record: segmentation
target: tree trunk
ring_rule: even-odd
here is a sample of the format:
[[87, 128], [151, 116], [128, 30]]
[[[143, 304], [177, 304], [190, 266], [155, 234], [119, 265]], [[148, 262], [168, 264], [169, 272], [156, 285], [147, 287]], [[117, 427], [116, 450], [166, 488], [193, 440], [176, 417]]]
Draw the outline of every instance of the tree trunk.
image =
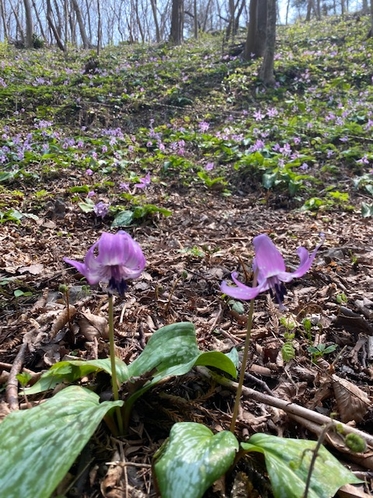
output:
[[256, 35], [254, 45], [254, 52], [256, 57], [260, 57], [264, 56], [265, 48], [266, 44], [267, 28], [267, 0], [260, 0], [257, 11], [257, 18]]
[[53, 21], [52, 16], [52, 11], [51, 7], [50, 0], [47, 0], [47, 12], [46, 16], [49, 27], [54, 36], [56, 40], [57, 45], [60, 49], [61, 51], [66, 52], [66, 47], [61, 39], [57, 29], [56, 28]]
[[183, 35], [184, 13], [184, 0], [172, 0], [171, 26], [170, 41], [175, 45], [180, 45], [183, 40]]
[[249, 13], [249, 22], [247, 36], [244, 49], [244, 54], [243, 56], [245, 60], [250, 60], [255, 54], [254, 50], [257, 24], [258, 0], [250, 0]]
[[194, 18], [194, 38], [197, 39], [198, 37], [198, 13], [197, 4], [197, 0], [194, 0], [193, 4]]
[[77, 0], [71, 0], [72, 2], [73, 9], [74, 9], [79, 27], [81, 38], [82, 38], [83, 48], [86, 49], [90, 48], [90, 43], [87, 36], [83, 20], [79, 6], [77, 2]]
[[9, 34], [7, 25], [6, 20], [5, 13], [5, 9], [4, 5], [3, 0], [0, 0], [0, 13], [3, 26], [4, 35], [4, 39], [7, 40], [9, 39]]
[[9, 0], [9, 1], [11, 8], [12, 11], [15, 18], [17, 29], [17, 35], [19, 32], [19, 35], [21, 39], [22, 44], [25, 44], [25, 36], [22, 25], [20, 21], [19, 16], [17, 11], [14, 7], [12, 2]]
[[36, 4], [35, 5], [35, 0], [32, 0], [32, 4], [34, 9], [36, 18], [37, 20], [41, 35], [45, 41], [46, 42], [48, 41], [39, 15]]
[[26, 30], [25, 41], [24, 39], [25, 48], [32, 48], [33, 46], [33, 27], [32, 12], [31, 5], [29, 0], [23, 0], [25, 12]]
[[154, 23], [155, 27], [156, 35], [156, 42], [159, 43], [161, 42], [159, 26], [157, 12], [157, 7], [156, 0], [151, 0], [151, 5], [153, 16]]
[[97, 52], [96, 52], [99, 57], [102, 40], [102, 22], [101, 17], [100, 0], [97, 0]]
[[276, 33], [276, 0], [267, 0], [267, 32], [265, 52], [263, 62], [259, 72], [259, 76], [265, 85], [272, 86], [275, 84], [274, 71], [274, 57], [275, 53]]
[[285, 24], [288, 25], [288, 19], [289, 15], [290, 5], [291, 0], [287, 0], [286, 11], [286, 13]]

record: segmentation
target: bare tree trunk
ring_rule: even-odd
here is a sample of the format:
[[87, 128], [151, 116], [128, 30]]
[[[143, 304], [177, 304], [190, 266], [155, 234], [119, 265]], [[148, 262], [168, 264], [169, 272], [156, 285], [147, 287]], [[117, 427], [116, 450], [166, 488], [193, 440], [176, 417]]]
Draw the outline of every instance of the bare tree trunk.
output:
[[56, 28], [52, 18], [52, 12], [50, 0], [47, 0], [47, 12], [46, 16], [49, 27], [53, 34], [56, 40], [57, 45], [60, 49], [61, 51], [66, 52], [66, 47], [61, 39], [57, 29]]
[[3, 0], [0, 0], [0, 14], [3, 26], [4, 35], [4, 39], [7, 40], [9, 39], [9, 33], [7, 25], [6, 20], [5, 8]]
[[35, 2], [35, 0], [32, 0], [32, 4], [34, 9], [35, 15], [37, 20], [41, 35], [45, 41], [46, 42], [48, 41], [46, 35], [44, 31], [43, 25], [40, 18]]
[[172, 0], [171, 26], [170, 41], [175, 45], [179, 45], [182, 43], [183, 39], [184, 12], [184, 0]]
[[32, 48], [33, 46], [33, 25], [32, 12], [31, 5], [29, 0], [23, 0], [25, 12], [26, 30], [26, 34], [24, 42], [26, 48]]
[[159, 43], [161, 42], [159, 26], [157, 12], [157, 7], [156, 0], [151, 0], [151, 5], [153, 16], [154, 23], [155, 27], [156, 35], [156, 42]]
[[63, 22], [61, 14], [57, 0], [54, 0], [54, 17], [55, 21], [54, 24], [56, 29], [57, 29], [59, 37], [62, 38], [62, 30]]
[[266, 44], [267, 28], [267, 0], [260, 0], [257, 11], [256, 30], [256, 36], [254, 42], [254, 52], [256, 57], [260, 57], [264, 56], [265, 48]]
[[88, 28], [88, 32], [89, 34], [87, 35], [88, 39], [92, 41], [93, 39], [92, 28], [90, 10], [91, 12], [91, 7], [88, 0], [86, 0], [86, 16], [87, 20], [86, 24]]
[[204, 19], [202, 25], [202, 31], [205, 32], [206, 32], [207, 28], [207, 23], [209, 19], [209, 13], [212, 0], [208, 0], [205, 11], [205, 14]]
[[257, 20], [258, 4], [258, 0], [250, 0], [249, 13], [249, 22], [247, 36], [245, 44], [243, 56], [245, 60], [249, 60], [256, 55], [254, 51], [255, 44], [255, 40], [257, 33]]
[[137, 24], [141, 39], [142, 44], [143, 43], [145, 42], [145, 38], [144, 31], [142, 25], [141, 18], [140, 20], [139, 7], [138, 0], [135, 0], [135, 8], [136, 18]]
[[83, 48], [86, 49], [90, 48], [90, 43], [88, 39], [83, 20], [79, 6], [77, 2], [77, 0], [71, 0], [73, 8], [74, 9], [79, 27], [81, 38], [82, 38]]
[[194, 0], [193, 4], [194, 18], [194, 38], [197, 39], [198, 37], [198, 13], [197, 4], [197, 0]]
[[26, 43], [25, 42], [25, 36], [22, 25], [19, 18], [17, 10], [14, 8], [13, 3], [9, 0], [10, 6], [15, 18], [17, 28], [17, 32], [19, 33], [21, 40], [22, 44]]
[[290, 8], [290, 4], [291, 0], [288, 0], [287, 3], [286, 7], [286, 11], [285, 24], [288, 25], [289, 12]]
[[262, 65], [259, 72], [259, 75], [265, 85], [273, 86], [275, 84], [274, 71], [274, 57], [275, 53], [276, 33], [276, 0], [267, 0], [267, 30], [266, 45], [264, 57]]
[[100, 52], [101, 45], [102, 41], [102, 24], [101, 17], [100, 0], [97, 0], [97, 56], [99, 56]]

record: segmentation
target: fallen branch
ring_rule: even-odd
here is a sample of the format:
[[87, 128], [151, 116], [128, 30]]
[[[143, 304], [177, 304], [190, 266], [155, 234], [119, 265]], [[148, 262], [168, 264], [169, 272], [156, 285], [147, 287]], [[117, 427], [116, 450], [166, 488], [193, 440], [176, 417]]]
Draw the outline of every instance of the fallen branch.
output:
[[[373, 436], [360, 430], [331, 418], [308, 409], [301, 406], [270, 395], [259, 392], [244, 386], [242, 392], [243, 396], [264, 404], [278, 408], [284, 411], [292, 418], [302, 425], [310, 430], [317, 435], [320, 435], [324, 427], [329, 424], [331, 428], [326, 435], [326, 441], [336, 449], [348, 455], [352, 460], [357, 461], [362, 466], [369, 469], [373, 469], [373, 458], [371, 453], [373, 446]], [[350, 433], [360, 436], [367, 443], [367, 450], [363, 453], [354, 453], [347, 448], [344, 444], [342, 434], [345, 436]], [[204, 367], [196, 367], [197, 371], [204, 376], [236, 392], [238, 384]]]
[[18, 395], [18, 381], [16, 377], [20, 372], [23, 366], [24, 356], [28, 346], [28, 345], [25, 341], [21, 346], [17, 355], [14, 361], [11, 369], [9, 375], [6, 388], [6, 398], [8, 403], [11, 410], [19, 410]]

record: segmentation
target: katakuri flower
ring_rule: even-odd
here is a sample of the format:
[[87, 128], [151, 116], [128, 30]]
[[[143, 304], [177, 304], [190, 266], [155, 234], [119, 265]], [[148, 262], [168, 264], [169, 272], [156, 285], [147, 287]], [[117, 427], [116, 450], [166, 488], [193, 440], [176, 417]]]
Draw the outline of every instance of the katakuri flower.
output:
[[283, 299], [286, 292], [284, 283], [290, 282], [292, 279], [302, 277], [310, 268], [313, 262], [317, 252], [322, 243], [319, 244], [311, 254], [303, 247], [297, 248], [297, 253], [300, 260], [300, 264], [294, 272], [287, 272], [284, 260], [282, 256], [270, 238], [266, 234], [262, 234], [254, 238], [253, 242], [255, 250], [255, 257], [253, 263], [253, 269], [257, 276], [257, 281], [258, 285], [255, 287], [249, 287], [241, 283], [237, 278], [237, 274], [235, 271], [231, 276], [236, 286], [230, 286], [224, 280], [220, 288], [223, 293], [235, 299], [248, 300], [254, 299], [260, 293], [269, 290], [271, 295], [275, 297], [276, 302], [283, 308]]
[[105, 282], [109, 285], [107, 289], [110, 294], [117, 293], [123, 295], [126, 289], [126, 281], [130, 279], [134, 279], [139, 277], [145, 267], [146, 261], [140, 246], [126, 231], [120, 231], [114, 234], [104, 232], [99, 239], [88, 251], [84, 259], [84, 263], [65, 258], [64, 261], [77, 269], [81, 274], [85, 276], [90, 285], [94, 285], [100, 282]]

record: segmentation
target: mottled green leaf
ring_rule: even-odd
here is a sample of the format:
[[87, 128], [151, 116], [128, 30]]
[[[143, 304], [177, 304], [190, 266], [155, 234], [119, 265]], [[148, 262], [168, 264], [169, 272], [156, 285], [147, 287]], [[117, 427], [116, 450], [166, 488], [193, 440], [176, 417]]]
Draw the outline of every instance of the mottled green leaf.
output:
[[123, 210], [125, 211], [120, 211], [116, 216], [112, 223], [111, 227], [113, 228], [118, 227], [125, 227], [129, 226], [132, 222], [134, 217], [134, 213], [132, 211], [128, 210]]
[[[312, 457], [316, 445], [316, 441], [289, 439], [259, 433], [252, 436], [247, 443], [241, 443], [241, 447], [246, 451], [263, 453], [275, 498], [298, 498], [303, 496]], [[352, 484], [361, 482], [321, 445], [313, 469], [308, 498], [332, 498], [340, 487], [348, 483]]]
[[[63, 382], [67, 383], [71, 383], [93, 373], [104, 371], [111, 375], [111, 367], [110, 358], [94, 360], [85, 361], [81, 360], [62, 361], [55, 364], [47, 371], [43, 373], [41, 377], [32, 387], [25, 389], [26, 394], [35, 394], [47, 390], [52, 389], [58, 384]], [[125, 382], [129, 377], [127, 365], [123, 361], [116, 357], [116, 365], [117, 375], [119, 382]]]
[[114, 407], [123, 405], [123, 401], [99, 403], [99, 397], [94, 393], [78, 386], [70, 386], [38, 406], [27, 410], [14, 412], [8, 415], [0, 425], [0, 482], [1, 496], [9, 498], [49, 498], [52, 492], [61, 481], [108, 411]]
[[176, 423], [172, 428], [168, 439], [155, 456], [154, 470], [162, 498], [173, 498], [177, 497], [188, 498], [200, 498], [209, 487], [230, 468], [234, 461], [235, 456], [239, 446], [235, 437], [230, 431], [223, 431], [214, 435], [211, 430], [200, 424], [188, 422]]

